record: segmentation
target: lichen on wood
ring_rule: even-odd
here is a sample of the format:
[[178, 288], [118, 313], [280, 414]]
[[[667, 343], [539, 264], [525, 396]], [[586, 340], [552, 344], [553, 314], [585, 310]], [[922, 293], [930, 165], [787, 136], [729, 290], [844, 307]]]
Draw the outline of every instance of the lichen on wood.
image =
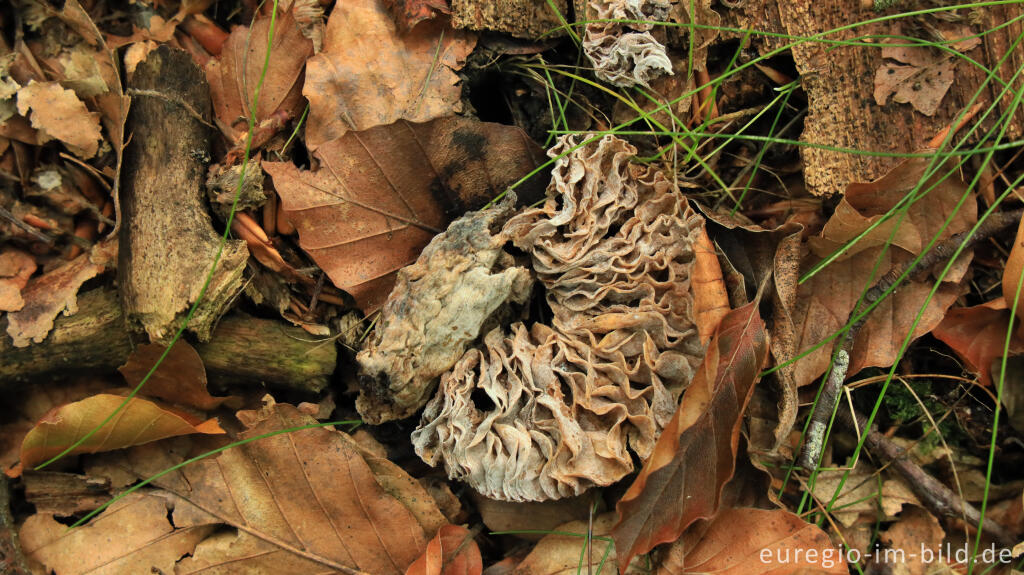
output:
[[633, 470], [631, 451], [646, 458], [704, 354], [695, 322], [691, 278], [695, 245], [705, 223], [660, 171], [628, 162], [637, 150], [623, 140], [607, 136], [578, 148], [575, 138], [566, 137], [548, 154], [557, 158], [544, 205], [513, 217], [501, 232], [530, 257], [533, 269], [544, 288], [551, 317], [490, 330], [481, 345], [466, 352], [441, 379], [440, 390], [427, 406], [412, 440], [418, 454], [431, 465], [443, 462], [451, 477], [461, 479], [489, 498], [519, 501], [538, 501], [580, 494], [590, 486], [614, 483]]

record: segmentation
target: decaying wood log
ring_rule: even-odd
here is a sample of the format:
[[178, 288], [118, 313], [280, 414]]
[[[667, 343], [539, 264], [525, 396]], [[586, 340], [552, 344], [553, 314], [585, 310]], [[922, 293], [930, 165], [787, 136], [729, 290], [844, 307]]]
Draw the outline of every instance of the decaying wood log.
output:
[[[1016, 42], [1024, 30], [1021, 20], [1001, 28], [996, 27], [1019, 17], [1024, 9], [1019, 3], [949, 10], [878, 22], [879, 17], [934, 6], [904, 2], [886, 11], [876, 11], [870, 2], [749, 0], [735, 3], [736, 8], [721, 10], [724, 26], [752, 30], [752, 40], [762, 54], [796, 42], [791, 51], [807, 97], [808, 114], [801, 140], [813, 145], [834, 146], [874, 152], [912, 153], [924, 147], [935, 133], [952, 123], [980, 89], [978, 102], [986, 106], [998, 100], [997, 110], [982, 121], [982, 129], [968, 139], [976, 142], [1008, 109], [1012, 98], [1002, 90], [1024, 63], [1024, 49]], [[861, 155], [812, 147], [802, 147], [808, 190], [817, 195], [841, 193], [850, 182], [875, 180], [894, 166], [900, 158]], [[963, 59], [930, 47], [901, 48], [900, 57], [928, 65], [919, 67], [885, 56], [882, 42], [837, 46], [830, 41], [850, 41], [867, 36], [895, 35], [924, 41], [955, 40], [989, 30], [976, 45], [949, 44], [951, 50], [959, 50], [985, 67], [995, 69], [998, 79], [986, 82], [987, 71]], [[909, 103], [897, 103], [892, 95], [881, 101], [876, 92], [877, 76], [912, 68], [915, 74], [907, 80], [915, 94], [929, 93], [941, 97], [935, 112], [928, 116]], [[1019, 112], [1010, 122], [1006, 137], [1015, 138], [1021, 134], [1024, 123]], [[788, 38], [763, 36], [761, 32], [807, 37], [821, 34], [824, 41], [801, 42]], [[1012, 84], [1019, 91], [1022, 79], [1019, 75]], [[947, 92], [936, 87], [950, 80]], [[842, 32], [822, 34], [843, 27]], [[872, 20], [876, 21], [866, 25], [853, 24]]]
[[202, 189], [209, 146], [210, 93], [203, 73], [185, 52], [162, 46], [137, 67], [129, 91], [134, 98], [128, 124], [132, 139], [125, 152], [121, 201], [123, 219], [118, 271], [129, 326], [144, 329], [154, 341], [170, 339], [181, 325], [191, 304], [202, 299], [188, 327], [202, 340], [209, 339], [212, 328], [241, 287], [247, 252], [243, 241], [227, 241], [216, 270], [204, 295], [200, 295], [221, 243], [202, 200]]
[[[306, 392], [317, 392], [325, 387], [336, 366], [337, 352], [334, 343], [313, 342], [304, 330], [277, 321], [257, 318], [238, 313], [223, 318], [214, 331], [212, 341], [196, 346], [206, 368], [208, 380], [215, 385], [264, 383], [269, 386]], [[8, 338], [0, 338], [0, 393], [28, 382], [41, 382], [50, 376], [87, 371], [112, 372], [125, 363], [132, 349], [130, 334], [126, 328], [116, 292], [109, 289], [97, 289], [79, 296], [79, 312], [72, 316], [56, 318], [53, 330], [43, 342], [22, 348], [14, 347]]]

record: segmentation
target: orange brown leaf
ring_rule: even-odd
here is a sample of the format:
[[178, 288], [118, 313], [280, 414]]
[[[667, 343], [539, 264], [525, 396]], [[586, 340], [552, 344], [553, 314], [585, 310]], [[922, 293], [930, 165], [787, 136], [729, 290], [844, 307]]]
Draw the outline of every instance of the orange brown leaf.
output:
[[[161, 439], [194, 433], [224, 434], [216, 419], [200, 421], [192, 416], [137, 397], [131, 399], [121, 412], [87, 440], [73, 450], [71, 454], [103, 452], [142, 444]], [[21, 467], [29, 468], [58, 454], [69, 447], [102, 422], [124, 401], [125, 397], [109, 394], [99, 394], [89, 398], [57, 408], [42, 418], [23, 440], [21, 450]]]
[[444, 229], [454, 216], [483, 205], [541, 163], [542, 151], [518, 128], [453, 116], [421, 124], [402, 121], [360, 132], [351, 132], [320, 147], [316, 154], [322, 166], [317, 171], [301, 171], [291, 163], [263, 161], [263, 167], [271, 176], [288, 219], [297, 227], [300, 245], [328, 275], [334, 284], [352, 294], [363, 311], [369, 313], [381, 305], [394, 283], [397, 270], [413, 262], [434, 235]]
[[[1002, 357], [1007, 333], [1010, 328], [1011, 314], [1003, 299], [999, 298], [981, 305], [965, 308], [951, 309], [933, 331], [934, 336], [948, 345], [963, 360], [970, 371], [979, 375], [979, 384], [987, 386], [992, 383], [992, 367], [995, 360]], [[1024, 340], [1016, 330], [1011, 337], [1009, 351], [1012, 356], [1024, 353]]]
[[735, 508], [724, 510], [713, 519], [706, 530], [691, 530], [666, 550], [662, 563], [656, 573], [660, 575], [684, 575], [714, 573], [720, 575], [748, 575], [769, 574], [774, 575], [845, 574], [849, 572], [841, 549], [834, 546], [825, 532], [794, 514], [782, 509]]
[[308, 146], [313, 149], [352, 130], [364, 130], [402, 120], [423, 122], [461, 111], [459, 78], [456, 74], [475, 45], [475, 34], [461, 30], [453, 30], [448, 24], [437, 19], [423, 22], [407, 33], [402, 34], [381, 0], [351, 0], [336, 4], [328, 20], [323, 52], [309, 59], [303, 93], [311, 104], [306, 133]]
[[713, 516], [718, 510], [722, 487], [733, 476], [742, 415], [768, 354], [767, 336], [755, 302], [732, 311], [724, 317], [708, 348], [703, 362], [685, 393], [677, 411], [662, 433], [639, 475], [617, 504], [619, 520], [612, 532], [620, 568], [623, 571], [633, 557], [649, 551], [657, 544], [674, 541], [696, 520]]
[[425, 552], [406, 571], [406, 575], [480, 575], [483, 569], [482, 560], [478, 546], [472, 538], [472, 533], [464, 527], [453, 525], [446, 525], [440, 528], [434, 538], [428, 543]]

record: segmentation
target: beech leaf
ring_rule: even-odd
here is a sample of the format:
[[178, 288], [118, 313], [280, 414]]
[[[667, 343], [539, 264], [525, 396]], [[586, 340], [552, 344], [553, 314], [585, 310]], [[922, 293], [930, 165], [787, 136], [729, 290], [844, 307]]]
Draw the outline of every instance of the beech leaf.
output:
[[[94, 453], [134, 446], [166, 438], [195, 433], [212, 434], [224, 433], [215, 419], [200, 422], [197, 418], [137, 397], [131, 399], [119, 414], [70, 453]], [[59, 407], [44, 416], [24, 438], [21, 449], [21, 467], [29, 468], [56, 455], [74, 443], [98, 425], [124, 401], [124, 397], [111, 394], [99, 394], [89, 398]]]
[[91, 112], [72, 90], [63, 88], [58, 82], [31, 82], [20, 89], [17, 96], [17, 107], [20, 114], [31, 118], [32, 127], [40, 130], [48, 136], [64, 142], [72, 152], [86, 159], [94, 157], [99, 149], [99, 144], [102, 138], [98, 113]]
[[780, 509], [733, 508], [724, 510], [712, 520], [706, 530], [691, 530], [667, 549], [657, 573], [659, 575], [723, 574], [750, 575], [827, 574], [844, 575], [849, 572], [841, 549], [834, 546], [825, 532], [788, 511]]
[[[248, 129], [247, 120], [252, 113], [250, 105], [264, 67], [270, 21], [270, 14], [260, 15], [252, 27], [235, 27], [224, 45], [221, 55], [207, 64], [205, 72], [210, 88], [214, 111], [222, 129], [228, 130], [235, 143], [241, 143]], [[275, 26], [275, 34], [255, 116], [257, 127], [272, 118], [280, 124], [298, 117], [302, 112], [304, 102], [301, 93], [304, 63], [313, 53], [313, 42], [303, 35], [291, 11], [279, 12]]]
[[287, 217], [298, 229], [300, 245], [325, 272], [336, 286], [350, 293], [366, 314], [381, 306], [393, 284], [398, 270], [413, 262], [434, 235], [443, 230], [454, 217], [481, 206], [531, 171], [541, 160], [543, 153], [519, 128], [452, 116], [417, 125], [404, 121], [359, 132], [351, 132], [320, 147], [316, 154], [322, 166], [317, 171], [300, 171], [294, 164], [263, 161], [263, 168], [271, 175]]
[[[963, 360], [970, 371], [979, 375], [979, 383], [985, 387], [992, 383], [992, 370], [993, 362], [1002, 357], [1007, 333], [1010, 328], [1011, 314], [1003, 298], [997, 299], [974, 307], [951, 309], [932, 332], [935, 337], [945, 343]], [[1024, 340], [1017, 330], [1011, 337], [1009, 352], [1012, 356], [1024, 353]]]
[[453, 525], [445, 525], [439, 529], [434, 538], [428, 543], [424, 554], [413, 563], [406, 571], [406, 575], [480, 575], [483, 569], [482, 560], [478, 546], [472, 538], [472, 533], [464, 527]]
[[303, 94], [309, 100], [310, 110], [306, 133], [307, 145], [313, 149], [352, 130], [362, 130], [403, 120], [421, 122], [461, 112], [461, 89], [456, 73], [476, 44], [475, 35], [467, 31], [451, 29], [448, 24], [437, 19], [423, 22], [407, 33], [401, 33], [382, 0], [349, 0], [335, 5], [328, 19], [323, 51], [308, 60]]
[[[178, 340], [145, 385], [143, 394], [169, 402], [206, 411], [216, 408], [229, 397], [214, 397], [208, 393], [205, 367], [197, 351], [185, 341]], [[165, 347], [159, 344], [144, 344], [135, 348], [124, 366], [118, 368], [131, 388], [136, 387], [164, 353]]]
[[662, 433], [639, 475], [617, 504], [619, 520], [612, 532], [621, 572], [634, 556], [650, 551], [655, 545], [676, 540], [695, 520], [713, 516], [718, 510], [722, 488], [734, 473], [742, 415], [768, 354], [768, 345], [762, 322], [755, 302], [732, 311], [724, 317], [707, 350], [704, 360], [686, 391], [674, 416]]

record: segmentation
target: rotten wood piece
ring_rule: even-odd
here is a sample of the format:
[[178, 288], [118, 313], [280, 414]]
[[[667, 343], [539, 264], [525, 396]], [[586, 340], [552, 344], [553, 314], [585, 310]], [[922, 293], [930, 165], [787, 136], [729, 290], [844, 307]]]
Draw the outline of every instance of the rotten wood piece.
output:
[[222, 242], [205, 207], [202, 191], [209, 151], [210, 99], [205, 76], [186, 52], [162, 46], [137, 67], [130, 90], [134, 97], [128, 124], [132, 139], [125, 152], [121, 201], [123, 218], [118, 270], [128, 325], [145, 330], [153, 341], [169, 340], [181, 326], [188, 310], [197, 300], [201, 300], [187, 327], [201, 340], [208, 340], [214, 325], [242, 288], [242, 276], [248, 253], [243, 241], [227, 241], [205, 294], [203, 288]]
[[[212, 341], [195, 346], [206, 366], [208, 380], [215, 385], [264, 383], [271, 387], [314, 393], [325, 388], [336, 367], [337, 351], [333, 342], [325, 343], [313, 341], [302, 329], [273, 320], [256, 318], [240, 313], [223, 318], [214, 331]], [[0, 338], [0, 392], [15, 389], [26, 383], [44, 381], [49, 377], [86, 372], [112, 372], [125, 363], [133, 347], [115, 291], [101, 288], [79, 296], [79, 312], [70, 317], [58, 317], [51, 333], [43, 342], [24, 348], [14, 347], [8, 338]]]
[[[1024, 80], [1014, 74], [1024, 63], [1024, 51], [1018, 42], [1024, 31], [1024, 22], [1018, 19], [1024, 10], [1020, 3], [961, 9], [952, 6], [939, 12], [879, 21], [882, 16], [933, 6], [908, 3], [877, 13], [870, 2], [748, 0], [722, 12], [724, 26], [739, 29], [752, 29], [751, 40], [762, 55], [792, 44], [792, 55], [807, 97], [808, 113], [801, 142], [876, 152], [917, 152], [938, 130], [950, 124], [980, 89], [980, 97], [974, 102], [987, 106], [997, 100], [997, 109], [983, 120], [980, 130], [966, 138], [973, 143], [1007, 112], [1013, 98], [1003, 89], [1009, 80], [1017, 91]], [[877, 179], [898, 163], [899, 158], [861, 155], [806, 146], [800, 148], [806, 170], [807, 189], [818, 196], [841, 193], [849, 182]], [[871, 35], [876, 37], [896, 35], [923, 41], [952, 41], [987, 31], [977, 46], [955, 42], [948, 45], [950, 50], [959, 50], [983, 66], [996, 70], [997, 78], [986, 83], [987, 71], [947, 52], [928, 47], [910, 47], [885, 50], [883, 42], [836, 46], [834, 41], [851, 41]], [[913, 72], [907, 83], [911, 94], [940, 98], [932, 115], [926, 115], [912, 104], [895, 102], [894, 95], [881, 99], [875, 88], [880, 79]], [[1005, 138], [1018, 138], [1024, 126], [1020, 113], [1010, 120]], [[807, 37], [822, 33], [823, 42], [765, 36], [762, 32]], [[947, 93], [938, 88], [951, 80]], [[875, 21], [866, 25], [854, 25], [866, 21]], [[824, 34], [844, 27], [841, 32]]]

